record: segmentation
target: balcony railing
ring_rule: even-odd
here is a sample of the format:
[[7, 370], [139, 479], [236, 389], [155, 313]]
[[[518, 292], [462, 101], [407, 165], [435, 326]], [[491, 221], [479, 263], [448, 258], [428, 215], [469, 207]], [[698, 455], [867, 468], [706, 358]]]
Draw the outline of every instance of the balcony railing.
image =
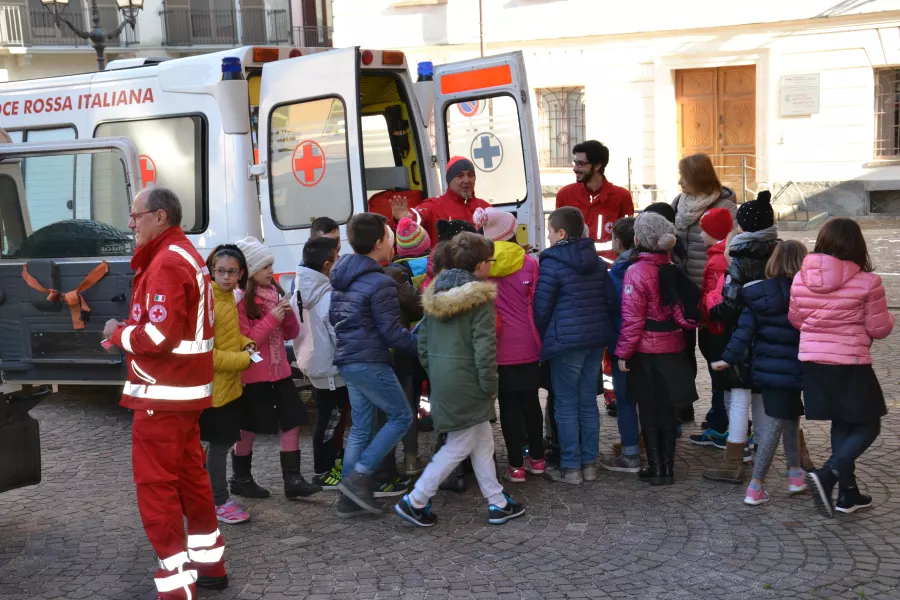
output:
[[24, 45], [23, 17], [21, 7], [13, 5], [0, 5], [0, 46], [20, 46]]
[[161, 11], [165, 36], [165, 46], [220, 45], [233, 46], [241, 44], [287, 44], [290, 40], [289, 14], [287, 10], [268, 10], [260, 8], [252, 8], [240, 10], [198, 10], [186, 8], [172, 8]]
[[[30, 28], [25, 38], [25, 45], [44, 46], [77, 46], [91, 47], [91, 42], [74, 34], [69, 27], [62, 23], [58, 29], [51, 14], [45, 10], [33, 10], [29, 12], [30, 20]], [[118, 36], [109, 38], [107, 45], [112, 47], [123, 46], [131, 46], [139, 43], [138, 31], [127, 25]], [[99, 8], [101, 26], [108, 31], [118, 28], [120, 21], [119, 10], [115, 7], [110, 6]], [[75, 27], [82, 31], [90, 29], [92, 25], [87, 15], [81, 10], [74, 11], [70, 9], [63, 14]]]
[[333, 41], [332, 36], [334, 28], [321, 26], [303, 26], [293, 28], [293, 32], [292, 41], [294, 46], [303, 47], [333, 47]]

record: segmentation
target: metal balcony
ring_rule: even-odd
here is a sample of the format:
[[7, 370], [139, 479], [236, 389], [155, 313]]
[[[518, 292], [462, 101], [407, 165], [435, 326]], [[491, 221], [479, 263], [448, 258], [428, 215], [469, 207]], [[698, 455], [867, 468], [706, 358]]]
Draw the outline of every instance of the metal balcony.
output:
[[[58, 46], [91, 47], [91, 42], [76, 35], [64, 24], [58, 29], [51, 14], [45, 10], [29, 10], [30, 25], [25, 40], [25, 45], [38, 46]], [[120, 24], [118, 8], [112, 6], [99, 7], [101, 26], [108, 31], [115, 29]], [[132, 31], [130, 27], [126, 27], [120, 35], [109, 39], [107, 45], [112, 47], [131, 46], [139, 43], [138, 30]], [[90, 20], [85, 12], [81, 10], [74, 10], [69, 9], [64, 14], [69, 21], [82, 31], [90, 29]]]
[[184, 46], [205, 45], [234, 46], [246, 44], [287, 44], [290, 40], [290, 18], [287, 10], [269, 10], [261, 8], [251, 8], [238, 10], [198, 10], [186, 8], [172, 8], [161, 11], [165, 36], [164, 44], [168, 46]]
[[294, 46], [303, 47], [333, 47], [333, 28], [322, 26], [304, 26], [293, 28], [293, 32], [292, 41]]
[[0, 46], [24, 46], [23, 12], [21, 6], [13, 5], [0, 5]]

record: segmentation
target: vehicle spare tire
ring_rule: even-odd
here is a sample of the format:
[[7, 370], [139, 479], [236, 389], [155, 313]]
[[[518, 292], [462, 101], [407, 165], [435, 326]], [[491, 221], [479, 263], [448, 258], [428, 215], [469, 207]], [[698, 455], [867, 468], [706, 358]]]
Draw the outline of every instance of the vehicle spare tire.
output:
[[72, 219], [55, 222], [36, 231], [22, 242], [17, 255], [22, 258], [61, 258], [111, 256], [125, 256], [133, 254], [134, 242], [131, 235], [107, 224], [94, 220]]

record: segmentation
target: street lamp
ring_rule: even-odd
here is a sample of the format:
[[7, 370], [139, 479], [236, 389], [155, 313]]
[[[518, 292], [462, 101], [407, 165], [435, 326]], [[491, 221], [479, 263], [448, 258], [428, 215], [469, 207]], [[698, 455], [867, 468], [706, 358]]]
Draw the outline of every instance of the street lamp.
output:
[[89, 32], [82, 31], [72, 24], [64, 15], [66, 9], [69, 4], [69, 0], [41, 0], [42, 5], [51, 13], [58, 29], [63, 22], [71, 29], [73, 33], [82, 39], [90, 39], [97, 55], [98, 70], [102, 71], [105, 67], [105, 59], [104, 54], [108, 39], [117, 37], [128, 24], [135, 30], [137, 13], [143, 8], [143, 0], [116, 0], [117, 7], [122, 13], [124, 20], [117, 28], [110, 32], [108, 32], [100, 26], [100, 15], [96, 0], [91, 0], [91, 15], [93, 27]]

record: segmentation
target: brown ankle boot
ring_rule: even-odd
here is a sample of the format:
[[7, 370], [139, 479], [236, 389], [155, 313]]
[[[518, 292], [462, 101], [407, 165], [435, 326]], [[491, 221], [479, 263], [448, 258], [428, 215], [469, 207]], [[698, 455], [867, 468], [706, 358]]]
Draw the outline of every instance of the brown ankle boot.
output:
[[816, 467], [810, 455], [807, 447], [803, 430], [799, 430], [799, 447], [801, 466], [806, 472], [810, 472], [816, 470]]
[[735, 484], [739, 484], [743, 483], [744, 472], [743, 455], [744, 443], [737, 443], [727, 442], [726, 450], [723, 455], [723, 461], [721, 466], [708, 469], [702, 474], [705, 479], [713, 481]]

